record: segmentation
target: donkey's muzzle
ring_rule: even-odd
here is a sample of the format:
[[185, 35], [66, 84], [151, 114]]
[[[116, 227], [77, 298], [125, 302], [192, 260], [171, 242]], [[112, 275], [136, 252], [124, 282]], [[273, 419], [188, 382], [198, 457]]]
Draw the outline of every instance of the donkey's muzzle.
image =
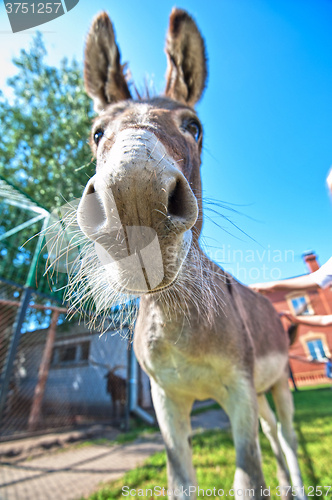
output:
[[176, 166], [176, 162], [167, 154], [165, 149], [154, 134], [146, 130], [128, 129], [119, 134], [111, 149], [98, 160], [97, 173], [87, 184], [78, 208], [78, 222], [85, 235], [95, 243], [96, 252], [101, 263], [111, 271], [112, 277], [126, 289], [144, 292], [169, 285], [175, 278], [189, 249], [191, 238], [191, 229], [197, 220], [198, 208], [196, 199], [186, 179]]

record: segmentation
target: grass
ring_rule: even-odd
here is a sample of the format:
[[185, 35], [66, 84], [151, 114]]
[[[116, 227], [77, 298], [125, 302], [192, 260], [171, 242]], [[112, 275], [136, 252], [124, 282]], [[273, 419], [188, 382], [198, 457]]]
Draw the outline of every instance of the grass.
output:
[[144, 437], [149, 434], [159, 432], [159, 428], [156, 426], [151, 426], [147, 427], [145, 423], [139, 419], [131, 419], [131, 425], [130, 423], [131, 430], [127, 432], [119, 433], [115, 439], [111, 439], [104, 437], [94, 438], [77, 443], [72, 444], [62, 449], [57, 451], [65, 452], [69, 449], [78, 449], [87, 447], [95, 445], [108, 446], [112, 446], [118, 444], [125, 444], [134, 441], [140, 437]]
[[305, 386], [298, 388], [302, 391], [310, 390], [314, 389], [329, 388], [331, 387], [331, 383], [322, 383], [313, 386], [309, 385], [310, 386]]
[[[71, 445], [71, 448], [83, 448], [88, 446], [97, 445], [111, 446], [115, 444], [123, 444], [135, 441], [137, 439], [156, 432], [159, 432], [159, 427], [155, 426], [151, 426], [147, 427], [145, 423], [138, 418], [132, 418], [130, 424], [130, 431], [121, 433], [113, 440], [106, 438], [98, 438], [86, 440], [82, 442]], [[220, 405], [217, 403], [212, 403], [206, 406], [192, 410], [191, 415], [196, 415], [205, 412], [209, 410], [220, 409]], [[67, 448], [61, 451], [67, 451]]]
[[196, 408], [191, 411], [191, 415], [197, 415], [205, 412], [209, 410], [216, 410], [220, 409], [220, 405], [217, 403], [211, 403], [211, 404], [197, 408]]
[[[299, 446], [298, 454], [305, 486], [332, 485], [332, 390], [328, 388], [311, 389], [293, 393], [296, 410], [295, 423]], [[232, 488], [235, 465], [235, 453], [230, 429], [225, 431], [210, 431], [194, 435], [193, 440], [193, 448], [194, 462], [199, 486], [204, 490], [214, 488], [226, 491]], [[104, 486], [97, 492], [90, 496], [88, 500], [114, 500], [123, 499], [122, 486], [128, 486], [132, 489], [152, 489], [156, 486], [167, 487], [166, 468], [166, 455], [164, 451], [150, 457], [142, 466], [128, 472], [120, 479]], [[261, 432], [260, 438], [263, 463], [263, 469], [267, 485], [271, 487], [271, 498], [277, 498], [276, 493], [277, 482], [275, 472], [276, 468], [275, 461], [268, 441]], [[332, 487], [328, 496], [325, 495], [326, 489], [322, 488], [323, 494], [322, 498], [332, 498]]]
[[146, 427], [146, 424], [144, 424], [139, 425], [134, 429], [126, 433], [122, 433], [118, 435], [116, 439], [112, 442], [118, 444], [123, 444], [134, 441], [134, 440], [147, 434], [152, 434], [159, 431], [159, 428], [155, 426], [150, 427]]

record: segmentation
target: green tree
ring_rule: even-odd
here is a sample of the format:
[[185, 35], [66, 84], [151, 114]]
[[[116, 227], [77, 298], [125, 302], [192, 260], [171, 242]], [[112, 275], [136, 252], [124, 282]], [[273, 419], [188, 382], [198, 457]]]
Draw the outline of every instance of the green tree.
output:
[[[12, 98], [8, 99], [0, 92], [0, 175], [20, 188], [40, 204], [50, 211], [75, 198], [79, 198], [87, 181], [94, 173], [94, 165], [91, 161], [91, 153], [88, 142], [91, 124], [94, 113], [90, 101], [84, 90], [81, 66], [74, 60], [70, 63], [65, 57], [58, 67], [48, 66], [45, 61], [46, 51], [41, 34], [36, 34], [29, 50], [21, 50], [20, 55], [12, 61], [18, 70], [16, 75], [7, 81], [12, 93]], [[0, 276], [21, 284], [25, 283], [38, 238], [29, 239], [41, 230], [41, 223], [36, 223], [1, 241], [0, 246]], [[0, 199], [0, 235], [31, 218], [31, 213], [6, 203]], [[67, 280], [66, 276], [60, 274], [54, 285], [50, 276], [43, 276], [47, 257], [47, 251], [45, 247], [39, 258], [35, 284], [39, 290], [48, 293], [63, 286]], [[60, 290], [58, 296], [63, 295]]]
[[30, 50], [21, 50], [20, 56], [13, 61], [19, 72], [7, 82], [13, 93], [13, 103], [0, 95], [0, 174], [21, 188], [49, 211], [80, 195], [87, 181], [94, 173], [94, 165], [91, 161], [91, 155], [88, 140], [93, 113], [91, 102], [84, 90], [81, 66], [74, 59], [71, 63], [65, 58], [60, 62], [60, 68], [49, 66], [44, 62], [46, 51], [40, 32], [33, 40]]

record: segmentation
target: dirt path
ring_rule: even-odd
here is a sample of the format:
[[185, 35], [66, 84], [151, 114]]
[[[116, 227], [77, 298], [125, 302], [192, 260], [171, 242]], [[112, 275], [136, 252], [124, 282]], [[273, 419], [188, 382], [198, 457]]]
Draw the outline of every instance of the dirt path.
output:
[[[12, 463], [2, 461], [0, 469], [0, 500], [79, 500], [83, 495], [88, 495], [97, 489], [99, 484], [119, 478], [127, 471], [143, 463], [146, 458], [152, 454], [163, 449], [163, 443], [159, 433], [152, 436], [140, 439], [128, 444], [110, 446], [102, 444], [79, 447], [60, 451], [29, 460], [23, 460]], [[228, 422], [221, 410], [210, 410], [192, 417], [192, 425], [194, 429], [200, 428], [209, 429], [228, 426]]]

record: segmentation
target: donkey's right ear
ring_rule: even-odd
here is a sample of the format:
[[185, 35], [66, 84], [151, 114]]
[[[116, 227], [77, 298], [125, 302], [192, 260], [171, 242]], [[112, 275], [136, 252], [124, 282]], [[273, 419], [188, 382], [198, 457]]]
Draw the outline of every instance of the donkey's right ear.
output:
[[123, 71], [123, 67], [120, 63], [120, 53], [115, 41], [113, 26], [106, 12], [101, 12], [94, 19], [87, 37], [85, 51], [84, 75], [85, 87], [88, 95], [93, 99], [95, 111], [99, 112], [105, 108], [107, 104], [131, 98], [131, 96]]
[[166, 96], [184, 103], [190, 106], [194, 106], [201, 96], [204, 89], [207, 77], [207, 65], [204, 41], [199, 31], [195, 22], [187, 12], [181, 9], [173, 8], [170, 18], [166, 42], [166, 53], [168, 61], [168, 65], [166, 77], [167, 81], [165, 92]]

